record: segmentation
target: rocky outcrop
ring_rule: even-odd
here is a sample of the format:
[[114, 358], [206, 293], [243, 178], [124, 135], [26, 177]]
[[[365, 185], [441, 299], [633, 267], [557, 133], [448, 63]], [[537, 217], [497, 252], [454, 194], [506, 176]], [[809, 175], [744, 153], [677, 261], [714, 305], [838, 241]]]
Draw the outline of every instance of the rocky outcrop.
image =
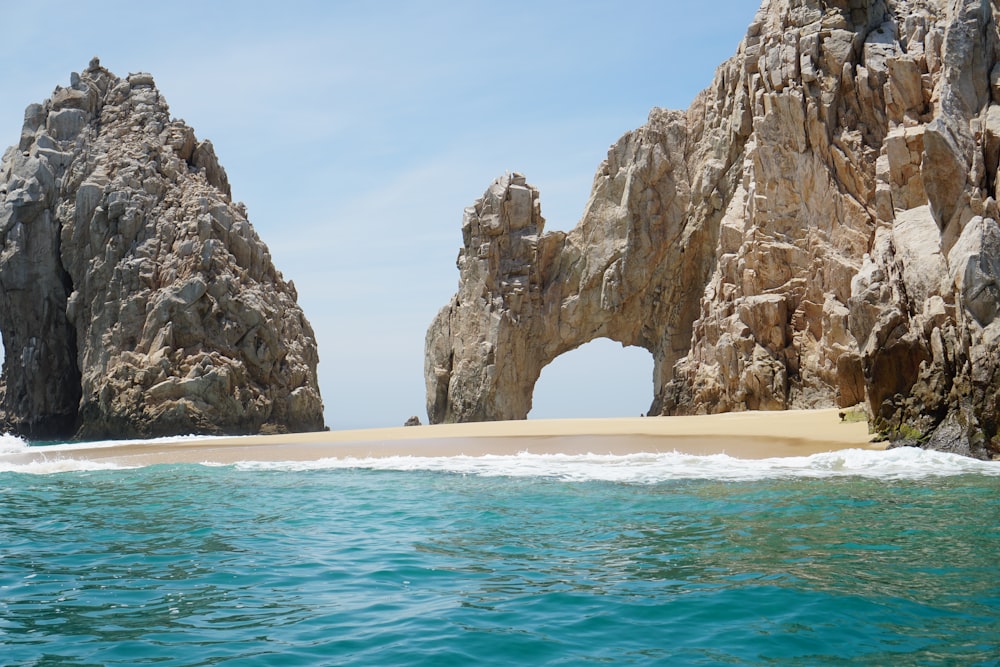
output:
[[500, 178], [464, 217], [459, 290], [428, 330], [425, 373], [431, 422], [525, 418], [540, 369], [560, 354], [600, 336], [650, 350], [655, 362], [652, 415], [867, 404], [874, 428], [885, 437], [984, 456], [999, 452], [997, 326], [1000, 229], [996, 229], [1000, 146], [1000, 76], [996, 5], [972, 0], [765, 0], [737, 51], [685, 113], [654, 109], [647, 124], [613, 145], [599, 170], [583, 218], [570, 233], [543, 233], [536, 192], [518, 175]]
[[[648, 126], [623, 138], [612, 152], [608, 165], [598, 175], [583, 223], [569, 233], [544, 233], [537, 192], [518, 173], [499, 178], [473, 208], [466, 209], [463, 227], [464, 244], [457, 261], [461, 274], [459, 293], [438, 315], [427, 336], [428, 415], [431, 422], [510, 419], [524, 418], [531, 407], [531, 392], [543, 367], [559, 355], [600, 336], [654, 350], [657, 378], [662, 378], [687, 347], [698, 297], [709, 268], [696, 249], [711, 244], [705, 225], [672, 225], [691, 206], [692, 192], [685, 173], [670, 166], [682, 157], [685, 145], [683, 114], [655, 111]], [[708, 217], [720, 215], [710, 204], [696, 214]], [[641, 216], [653, 216], [663, 224], [642, 225]], [[673, 280], [679, 270], [693, 276], [691, 281]]]
[[316, 374], [318, 359], [314, 334], [296, 302], [296, 290], [274, 267], [266, 247], [250, 226], [243, 205], [232, 201], [227, 177], [209, 141], [200, 141], [183, 121], [173, 119], [150, 74], [115, 77], [95, 59], [83, 74], [74, 74], [69, 88], [57, 88], [50, 100], [27, 107], [20, 143], [5, 152], [0, 170], [0, 319], [5, 355], [0, 393], [0, 419], [5, 429], [33, 438], [158, 436], [169, 434], [320, 430], [324, 425]]

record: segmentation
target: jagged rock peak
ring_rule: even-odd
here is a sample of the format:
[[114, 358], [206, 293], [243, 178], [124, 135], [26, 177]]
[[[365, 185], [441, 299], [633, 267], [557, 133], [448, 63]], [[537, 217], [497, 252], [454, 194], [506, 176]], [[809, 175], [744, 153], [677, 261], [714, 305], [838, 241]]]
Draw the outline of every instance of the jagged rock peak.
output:
[[[765, 0], [733, 58], [718, 68], [713, 82], [684, 113], [654, 109], [646, 125], [620, 138], [597, 171], [590, 200], [579, 225], [567, 234], [524, 233], [505, 221], [507, 203], [523, 195], [509, 191], [485, 214], [479, 202], [465, 213], [458, 293], [429, 327], [425, 367], [431, 421], [525, 418], [540, 369], [561, 353], [601, 336], [648, 349], [655, 361], [651, 414], [681, 414], [866, 404], [876, 432], [900, 443], [914, 443], [985, 457], [1000, 453], [1000, 289], [1000, 232], [996, 201], [1000, 193], [1000, 43], [997, 4], [973, 0]], [[522, 283], [524, 295], [515, 307], [508, 293]], [[483, 201], [500, 196], [495, 183]]]
[[34, 438], [157, 436], [171, 434], [319, 430], [324, 426], [316, 374], [318, 358], [314, 333], [297, 303], [296, 290], [273, 266], [268, 250], [250, 225], [243, 205], [232, 201], [228, 179], [209, 140], [199, 141], [189, 126], [170, 117], [168, 106], [147, 72], [115, 77], [94, 58], [84, 72], [72, 74], [70, 87], [57, 87], [50, 99], [27, 107], [19, 144], [7, 150], [0, 165], [0, 322], [5, 352], [0, 397], [0, 421], [5, 429]]

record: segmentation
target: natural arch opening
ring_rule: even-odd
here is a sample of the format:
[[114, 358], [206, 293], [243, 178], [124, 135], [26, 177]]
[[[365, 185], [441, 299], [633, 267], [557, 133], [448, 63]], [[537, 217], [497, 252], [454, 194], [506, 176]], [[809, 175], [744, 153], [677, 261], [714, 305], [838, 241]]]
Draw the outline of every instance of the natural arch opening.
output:
[[532, 408], [528, 415], [528, 419], [606, 417], [635, 417], [646, 413], [653, 400], [653, 379], [654, 359], [646, 349], [631, 346], [625, 347], [609, 339], [596, 339], [558, 357], [543, 369], [533, 391]]

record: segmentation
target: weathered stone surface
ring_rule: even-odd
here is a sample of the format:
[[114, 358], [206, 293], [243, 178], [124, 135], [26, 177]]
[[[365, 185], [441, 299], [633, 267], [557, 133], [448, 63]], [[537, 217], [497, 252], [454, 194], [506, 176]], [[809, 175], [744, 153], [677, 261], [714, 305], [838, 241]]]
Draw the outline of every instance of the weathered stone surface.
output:
[[[429, 419], [433, 422], [524, 418], [531, 407], [531, 391], [543, 367], [556, 357], [600, 336], [657, 350], [654, 383], [686, 349], [693, 313], [708, 268], [696, 250], [705, 246], [705, 224], [685, 222], [683, 212], [690, 209], [694, 186], [700, 189], [701, 208], [690, 218], [723, 216], [713, 203], [720, 183], [726, 188], [723, 162], [713, 163], [691, 184], [685, 171], [671, 167], [683, 160], [686, 139], [685, 118], [682, 113], [653, 110], [648, 125], [619, 139], [595, 178], [594, 191], [580, 225], [570, 233], [544, 233], [537, 192], [517, 173], [499, 178], [463, 217], [463, 246], [457, 262], [462, 276], [459, 292], [440, 313], [428, 333], [426, 367]], [[677, 269], [702, 278], [682, 283], [671, 280]], [[643, 218], [656, 220], [654, 225], [637, 225]]]
[[[653, 415], [847, 405], [865, 400], [877, 431], [887, 437], [983, 456], [1000, 452], [998, 432], [997, 268], [995, 258], [1000, 133], [997, 5], [973, 0], [768, 0], [763, 4], [740, 47], [685, 113], [654, 110], [647, 125], [622, 137], [599, 169], [584, 217], [570, 233], [542, 234], [539, 215], [527, 246], [500, 216], [487, 240], [480, 219], [509, 199], [510, 176], [498, 181], [466, 216], [459, 291], [428, 330], [426, 369], [430, 421], [525, 418], [540, 368], [565, 351], [600, 336], [649, 349], [655, 360]], [[512, 299], [515, 275], [531, 276], [521, 297]]]
[[199, 142], [183, 121], [171, 120], [167, 106], [148, 74], [134, 74], [120, 80], [95, 61], [66, 88], [59, 88], [47, 102], [28, 106], [19, 146], [7, 150], [0, 166], [0, 325], [6, 354], [0, 391], [0, 418], [5, 429], [31, 437], [123, 437], [173, 434], [316, 430], [323, 428], [322, 405], [315, 375], [318, 359], [313, 332], [296, 302], [296, 289], [275, 270], [267, 249], [249, 224], [243, 206], [231, 200], [227, 177], [208, 141]]

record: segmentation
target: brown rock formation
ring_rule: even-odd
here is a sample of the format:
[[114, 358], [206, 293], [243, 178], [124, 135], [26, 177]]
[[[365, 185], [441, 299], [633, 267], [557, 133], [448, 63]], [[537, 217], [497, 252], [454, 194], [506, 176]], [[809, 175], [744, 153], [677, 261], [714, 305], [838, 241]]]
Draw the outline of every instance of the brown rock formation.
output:
[[250, 433], [265, 430], [317, 430], [323, 428], [322, 407], [316, 378], [317, 354], [314, 333], [297, 305], [295, 288], [276, 271], [265, 246], [248, 223], [243, 205], [231, 201], [229, 183], [209, 141], [198, 141], [190, 127], [169, 117], [168, 107], [147, 73], [117, 78], [96, 61], [44, 103], [28, 106], [20, 143], [5, 153], [0, 168], [0, 325], [6, 354], [0, 391], [0, 419], [6, 429], [34, 438], [149, 436], [186, 433]]
[[543, 234], [536, 192], [518, 176], [499, 179], [465, 216], [459, 291], [428, 331], [425, 373], [431, 422], [525, 418], [540, 369], [560, 354], [600, 336], [649, 349], [655, 360], [653, 415], [848, 405], [866, 400], [877, 431], [890, 437], [984, 456], [999, 451], [997, 328], [1000, 233], [996, 224], [1000, 137], [997, 6], [973, 0], [765, 0], [740, 47], [686, 112], [652, 111], [647, 125], [622, 137], [600, 167], [583, 219], [570, 233]]

